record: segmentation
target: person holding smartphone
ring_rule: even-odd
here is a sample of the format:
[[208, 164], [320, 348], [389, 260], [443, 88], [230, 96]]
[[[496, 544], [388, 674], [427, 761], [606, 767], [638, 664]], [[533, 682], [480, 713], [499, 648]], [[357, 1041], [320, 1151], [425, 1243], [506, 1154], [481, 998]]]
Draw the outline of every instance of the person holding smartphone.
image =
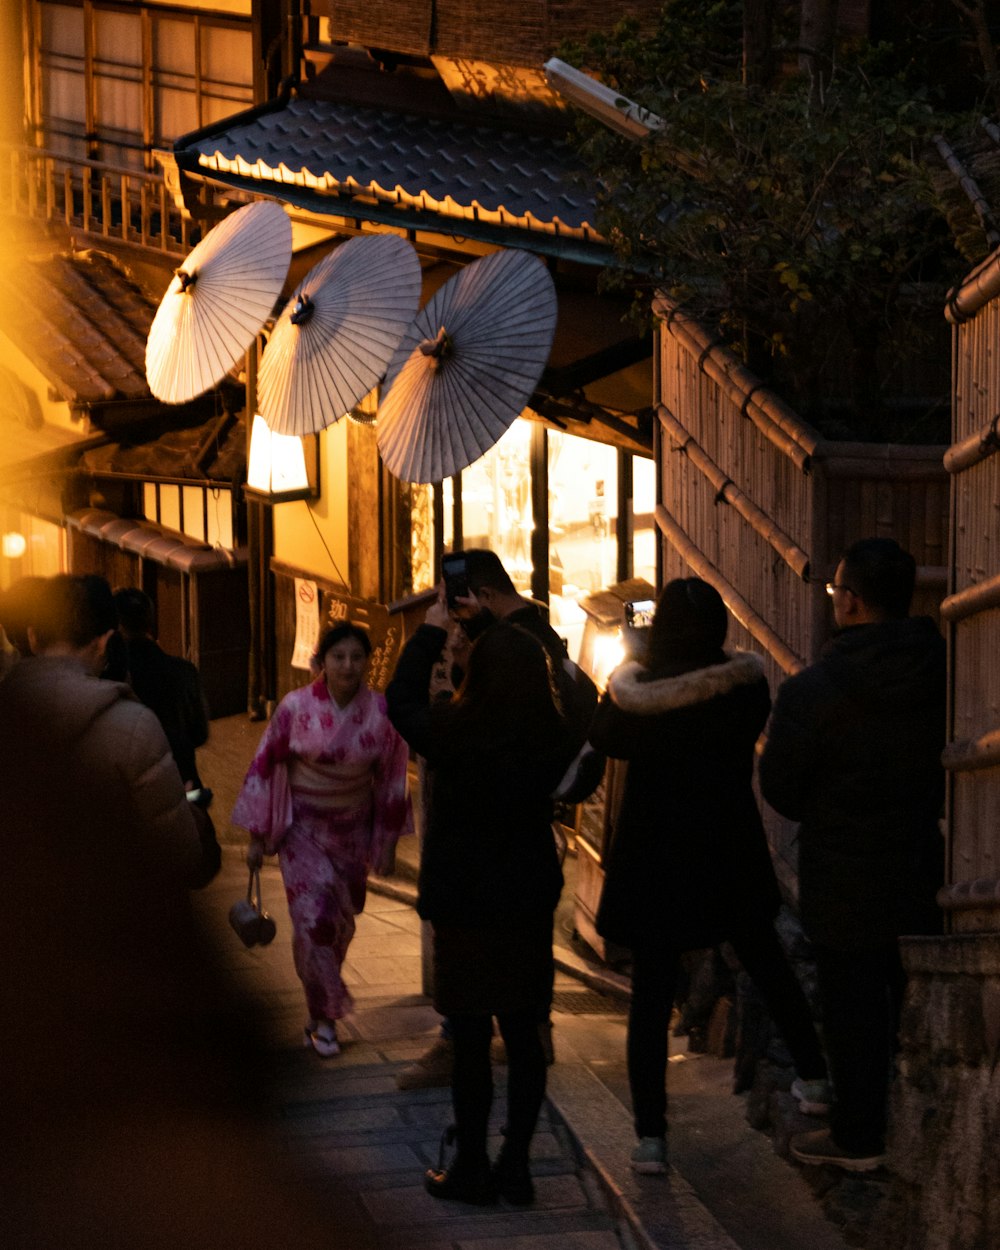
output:
[[[430, 677], [445, 645], [451, 616], [441, 599], [430, 606], [424, 622], [406, 644], [386, 693], [389, 716], [401, 735], [426, 762], [431, 782], [419, 881], [418, 914], [433, 925], [434, 1004], [448, 1021], [453, 1047], [451, 1078], [457, 1150], [451, 1165], [428, 1171], [424, 1185], [433, 1196], [487, 1205], [499, 1196], [516, 1205], [528, 1205], [535, 1195], [529, 1169], [529, 1147], [545, 1091], [546, 1060], [538, 1024], [551, 1002], [553, 978], [552, 925], [563, 879], [552, 832], [553, 791], [573, 754], [569, 727], [553, 695], [549, 661], [542, 646], [527, 630], [504, 621], [481, 633], [470, 651], [464, 678], [453, 699], [431, 699]], [[494, 1017], [498, 1023], [508, 1056], [507, 1115], [504, 1144], [493, 1167], [487, 1155], [488, 1119], [493, 1096], [490, 1049]]]
[[[486, 548], [473, 548], [460, 553], [465, 566], [453, 583], [448, 606], [472, 642], [497, 621], [520, 626], [534, 636], [545, 650], [552, 664], [558, 691], [578, 749], [584, 743], [598, 703], [598, 691], [590, 677], [569, 658], [565, 642], [545, 618], [537, 606], [518, 593], [510, 577], [496, 553]], [[447, 595], [449, 586], [449, 556], [442, 561]]]
[[[451, 645], [452, 683], [456, 689], [461, 685], [469, 646], [497, 622], [522, 627], [540, 643], [550, 661], [573, 748], [570, 758], [578, 757], [587, 742], [588, 731], [598, 704], [598, 690], [588, 675], [568, 657], [565, 642], [548, 623], [537, 606], [519, 594], [497, 554], [488, 549], [474, 548], [442, 556], [442, 587], [449, 626], [457, 624], [464, 646]], [[449, 1019], [442, 1020], [441, 1034], [421, 1056], [401, 1070], [396, 1079], [398, 1089], [405, 1090], [446, 1086], [451, 1081], [454, 1047]], [[547, 1064], [555, 1062], [548, 1003], [539, 1012], [539, 1029]], [[593, 752], [586, 764], [595, 787], [603, 773], [604, 757]], [[578, 801], [571, 790], [567, 802]]]
[[798, 1074], [791, 1091], [804, 1111], [826, 1111], [831, 1097], [824, 1058], [805, 996], [786, 959], [774, 927], [780, 896], [752, 783], [755, 744], [767, 720], [771, 701], [761, 658], [753, 652], [724, 649], [729, 617], [720, 594], [704, 580], [694, 577], [669, 581], [658, 598], [643, 662], [626, 661], [613, 672], [591, 730], [592, 741], [612, 757], [629, 761], [622, 801], [596, 921], [598, 933], [632, 951], [632, 988], [627, 1035], [627, 1060], [637, 1142], [630, 1161], [634, 1171], [659, 1175], [667, 1171], [667, 1114], [666, 1085], [669, 1028], [682, 954], [728, 941], [763, 998], [792, 1055]]

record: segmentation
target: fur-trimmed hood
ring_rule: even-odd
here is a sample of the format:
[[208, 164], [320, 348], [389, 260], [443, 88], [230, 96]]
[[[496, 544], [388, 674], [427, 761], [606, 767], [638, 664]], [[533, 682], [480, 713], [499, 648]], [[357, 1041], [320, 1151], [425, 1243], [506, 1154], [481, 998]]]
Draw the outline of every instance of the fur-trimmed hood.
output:
[[612, 673], [608, 683], [608, 691], [612, 700], [622, 711], [644, 715], [654, 715], [701, 703], [741, 686], [753, 684], [762, 678], [764, 671], [762, 658], [754, 652], [735, 651], [726, 653], [726, 662], [671, 677], [649, 680], [640, 680], [647, 670], [636, 661], [626, 661]]

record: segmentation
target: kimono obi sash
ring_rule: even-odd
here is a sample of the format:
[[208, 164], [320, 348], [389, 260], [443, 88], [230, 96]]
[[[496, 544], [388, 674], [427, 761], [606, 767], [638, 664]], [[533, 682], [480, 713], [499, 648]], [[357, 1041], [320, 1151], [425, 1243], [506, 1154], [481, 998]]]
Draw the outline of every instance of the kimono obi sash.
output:
[[373, 801], [373, 774], [370, 760], [317, 760], [299, 756], [289, 760], [288, 767], [289, 784], [295, 809], [303, 807], [313, 811], [349, 811], [366, 812], [371, 809]]

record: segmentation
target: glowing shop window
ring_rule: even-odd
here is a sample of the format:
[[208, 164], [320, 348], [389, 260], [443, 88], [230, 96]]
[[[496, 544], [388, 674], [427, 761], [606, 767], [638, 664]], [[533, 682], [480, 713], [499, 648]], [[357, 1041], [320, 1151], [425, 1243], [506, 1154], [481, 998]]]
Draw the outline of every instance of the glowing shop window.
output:
[[204, 514], [205, 490], [201, 487], [182, 487], [183, 505], [183, 533], [199, 541], [205, 542], [205, 523]]
[[517, 420], [492, 449], [462, 473], [461, 484], [462, 496], [463, 544], [466, 548], [486, 547], [497, 553], [518, 590], [524, 591], [531, 586], [531, 539], [532, 525], [530, 459], [531, 427], [527, 421]]
[[656, 466], [653, 460], [635, 456], [633, 460], [633, 575], [637, 578], [644, 578], [655, 586], [658, 532], [655, 523], [654, 514], [656, 503]]
[[143, 518], [154, 522], [158, 522], [158, 510], [157, 491], [156, 484], [152, 482], [143, 482]]
[[433, 506], [433, 487], [426, 485], [412, 485], [411, 489], [411, 543], [412, 589], [415, 593], [431, 588], [433, 584], [434, 519]]
[[180, 488], [175, 485], [161, 484], [159, 491], [159, 523], [166, 528], [179, 532], [181, 528], [180, 511]]
[[550, 585], [550, 619], [554, 628], [567, 639], [571, 656], [577, 658], [586, 617], [578, 601], [616, 581], [617, 565], [618, 451], [602, 444], [551, 431], [548, 435]]
[[442, 482], [443, 517], [442, 530], [442, 544], [444, 550], [451, 550], [454, 544], [454, 502], [455, 498], [454, 479], [449, 477]]
[[232, 510], [232, 498], [231, 491], [224, 489], [214, 489], [209, 492], [207, 503], [207, 527], [205, 540], [208, 544], [228, 549], [233, 548]]

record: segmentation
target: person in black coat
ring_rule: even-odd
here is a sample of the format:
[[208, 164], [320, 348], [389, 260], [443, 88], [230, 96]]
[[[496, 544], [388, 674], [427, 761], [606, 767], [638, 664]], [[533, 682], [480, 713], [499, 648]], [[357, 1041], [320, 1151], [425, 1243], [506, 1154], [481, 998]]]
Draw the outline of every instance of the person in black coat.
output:
[[[605, 758], [584, 746], [598, 701], [598, 691], [592, 679], [568, 657], [566, 644], [541, 613], [537, 605], [519, 594], [496, 552], [483, 548], [473, 548], [452, 554], [464, 561], [465, 594], [459, 592], [448, 602], [452, 620], [459, 626], [461, 649], [453, 631], [451, 645], [452, 661], [451, 681], [456, 689], [461, 683], [468, 646], [498, 622], [519, 626], [536, 638], [550, 659], [562, 711], [578, 754], [555, 795], [561, 803], [571, 805], [588, 797], [602, 780]], [[453, 1046], [450, 1021], [442, 1020], [441, 1034], [423, 1054], [397, 1074], [397, 1087], [405, 1090], [450, 1084], [453, 1060]], [[547, 1008], [540, 1013], [539, 1024], [548, 1065], [555, 1062], [551, 1020]]]
[[915, 581], [915, 561], [892, 540], [878, 538], [859, 541], [846, 551], [829, 586], [838, 632], [817, 662], [783, 683], [777, 697], [759, 770], [763, 796], [777, 811], [799, 823], [800, 916], [815, 953], [826, 1046], [836, 1093], [830, 1131], [793, 1142], [793, 1153], [804, 1162], [829, 1162], [855, 1172], [878, 1166], [883, 1157], [889, 1077], [905, 983], [897, 936], [940, 932], [941, 918], [934, 897], [943, 880], [943, 843], [938, 824], [944, 803], [944, 774], [940, 759], [946, 732], [946, 661], [944, 640], [930, 617], [907, 618]]
[[212, 791], [203, 785], [197, 768], [196, 748], [205, 744], [209, 737], [208, 709], [198, 669], [188, 660], [168, 654], [160, 646], [155, 637], [155, 609], [152, 599], [138, 587], [117, 590], [113, 596], [120, 627], [111, 638], [116, 645], [102, 676], [127, 682], [138, 699], [155, 713], [163, 729], [186, 790], [202, 843], [204, 872], [195, 884], [203, 887], [213, 879], [221, 867], [222, 853], [209, 809], [213, 798]]
[[[563, 880], [551, 827], [553, 792], [573, 754], [572, 739], [556, 702], [550, 663], [536, 639], [519, 627], [498, 622], [471, 647], [464, 679], [453, 701], [430, 702], [430, 672], [442, 653], [450, 616], [440, 599], [405, 647], [386, 693], [389, 715], [399, 732], [428, 765], [430, 795], [419, 877], [418, 913], [433, 925], [434, 1003], [450, 1023], [454, 1045], [452, 1084], [457, 1150], [450, 1168], [429, 1171], [424, 1184], [433, 1195], [484, 1204], [495, 1201], [498, 1192], [513, 1203], [529, 1203], [534, 1195], [528, 1164], [530, 1142], [545, 1091], [546, 1067], [537, 1021], [550, 1002], [553, 982], [552, 923]], [[504, 1144], [492, 1171], [487, 1154], [488, 1118], [493, 1095], [489, 1047], [495, 1015], [508, 1055], [508, 1115]]]
[[669, 1025], [681, 953], [729, 941], [763, 997], [792, 1054], [798, 1074], [793, 1090], [805, 1110], [825, 1110], [826, 1067], [805, 997], [786, 960], [772, 924], [781, 901], [752, 785], [755, 743], [766, 722], [771, 703], [760, 657], [748, 652], [726, 652], [727, 613], [716, 590], [697, 577], [670, 581], [659, 596], [644, 664], [628, 660], [613, 673], [591, 729], [591, 742], [612, 757], [629, 760], [620, 812], [606, 864], [606, 878], [596, 922], [601, 935], [632, 950], [633, 966], [627, 1045], [628, 1068], [638, 1144], [631, 1159], [635, 1171], [660, 1174], [666, 1170], [666, 1077]]
[[125, 641], [126, 677], [137, 697], [157, 715], [166, 735], [186, 789], [201, 790], [201, 784], [196, 761], [196, 748], [208, 741], [209, 729], [206, 703], [197, 668], [191, 662], [164, 652], [155, 639], [155, 610], [151, 598], [141, 590], [133, 587], [115, 591], [115, 601], [121, 633]]

